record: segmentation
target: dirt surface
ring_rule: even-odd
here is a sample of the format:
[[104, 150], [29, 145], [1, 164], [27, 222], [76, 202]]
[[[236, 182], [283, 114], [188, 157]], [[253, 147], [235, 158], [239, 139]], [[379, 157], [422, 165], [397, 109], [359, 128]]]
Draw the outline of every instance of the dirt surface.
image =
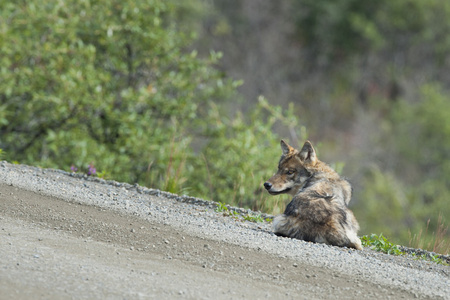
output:
[[[342, 272], [329, 267], [322, 267], [265, 251], [260, 247], [250, 247], [212, 238], [205, 237], [158, 220], [146, 219], [134, 214], [95, 206], [46, 195], [45, 186], [38, 193], [3, 182], [0, 187], [0, 299], [178, 299], [263, 299], [267, 298], [306, 299], [354, 299], [358, 298], [391, 299], [436, 298], [407, 287], [398, 287], [369, 280], [359, 274]], [[181, 210], [184, 204], [178, 204]]]

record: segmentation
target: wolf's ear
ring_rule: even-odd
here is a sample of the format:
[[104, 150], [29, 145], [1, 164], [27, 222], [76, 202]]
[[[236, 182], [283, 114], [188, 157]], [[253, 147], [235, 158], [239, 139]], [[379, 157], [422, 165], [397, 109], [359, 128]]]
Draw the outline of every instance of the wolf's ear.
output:
[[283, 140], [282, 139], [280, 143], [283, 154], [284, 155], [285, 155], [289, 153], [295, 149], [289, 145]]
[[311, 143], [312, 142], [306, 141], [303, 146], [299, 154], [299, 157], [302, 162], [306, 164], [315, 165], [317, 161], [317, 158], [316, 153]]

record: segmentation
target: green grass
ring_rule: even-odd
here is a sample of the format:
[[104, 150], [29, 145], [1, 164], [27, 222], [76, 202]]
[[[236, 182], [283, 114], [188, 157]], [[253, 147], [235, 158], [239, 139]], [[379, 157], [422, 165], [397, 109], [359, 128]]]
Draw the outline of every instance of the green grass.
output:
[[446, 265], [448, 266], [449, 264], [445, 261], [438, 256], [440, 255], [434, 255], [430, 254], [426, 255], [427, 254], [418, 255], [414, 253], [412, 253], [411, 256], [415, 257], [416, 260], [426, 260], [439, 264]]
[[408, 232], [410, 238], [409, 241], [409, 247], [416, 248], [425, 249], [436, 253], [447, 254], [447, 256], [450, 252], [450, 241], [447, 234], [449, 226], [445, 224], [442, 214], [438, 215], [436, 230], [434, 232], [430, 233], [429, 225], [431, 220], [428, 219], [425, 229], [421, 229], [418, 233], [414, 234]]
[[[401, 250], [398, 245], [396, 245], [388, 241], [382, 234], [379, 235], [373, 234], [367, 235], [361, 237], [362, 246], [371, 248], [373, 250], [391, 255], [407, 255], [407, 253]], [[444, 265], [448, 265], [448, 263], [442, 259], [441, 259], [439, 255], [427, 254], [418, 255], [414, 253], [410, 254], [418, 260], [425, 260]]]

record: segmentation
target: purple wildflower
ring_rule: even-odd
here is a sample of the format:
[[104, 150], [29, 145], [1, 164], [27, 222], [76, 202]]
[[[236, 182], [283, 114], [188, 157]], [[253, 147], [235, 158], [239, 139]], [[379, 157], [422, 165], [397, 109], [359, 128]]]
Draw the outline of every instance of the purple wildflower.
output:
[[70, 170], [75, 173], [79, 170], [78, 169], [75, 165], [72, 164], [70, 169], [72, 169]]
[[88, 170], [87, 175], [92, 176], [90, 175], [95, 175], [96, 173], [96, 169], [93, 164], [94, 163], [90, 163], [89, 165], [89, 169]]

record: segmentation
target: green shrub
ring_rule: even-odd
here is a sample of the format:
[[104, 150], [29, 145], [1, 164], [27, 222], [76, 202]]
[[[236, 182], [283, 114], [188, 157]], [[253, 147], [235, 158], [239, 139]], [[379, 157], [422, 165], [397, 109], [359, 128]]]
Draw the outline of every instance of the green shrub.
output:
[[92, 161], [100, 170], [106, 170], [116, 180], [135, 182], [148, 182], [157, 187], [179, 192], [183, 177], [180, 173], [184, 163], [194, 154], [190, 146], [192, 133], [197, 131], [207, 113], [206, 103], [214, 101], [223, 102], [231, 96], [239, 83], [227, 79], [214, 66], [221, 54], [213, 52], [207, 59], [198, 58], [196, 51], [183, 51], [190, 45], [191, 37], [174, 20], [178, 8], [166, 1], [77, 1], [33, 0], [29, 1], [2, 1], [0, 5], [0, 61], [1, 69], [0, 92], [0, 147], [5, 150], [7, 159], [48, 167], [67, 169], [72, 165], [85, 168]]
[[[275, 170], [280, 151], [278, 145], [280, 138], [273, 131], [275, 124], [287, 127], [293, 132], [298, 129], [302, 139], [307, 138], [290, 108], [287, 115], [278, 107], [269, 105], [264, 99], [247, 115], [239, 114], [230, 118], [225, 113], [229, 99], [237, 97], [236, 88], [241, 83], [227, 78], [214, 67], [222, 55], [213, 51], [208, 58], [199, 58], [195, 50], [185, 51], [190, 45], [191, 35], [174, 20], [182, 13], [177, 6], [163, 0], [143, 1], [55, 1], [34, 0], [26, 2], [4, 1], [0, 4], [0, 18], [5, 21], [0, 24], [0, 60], [2, 79], [0, 83], [0, 147], [5, 150], [5, 158], [23, 163], [69, 170], [72, 166], [85, 171], [92, 164], [106, 176], [121, 181], [134, 182], [176, 193], [186, 193], [232, 204], [271, 211], [281, 211], [284, 205], [278, 204], [280, 197], [270, 198], [260, 186]], [[182, 11], [190, 6], [181, 6]]]
[[284, 198], [270, 196], [264, 189], [262, 185], [276, 170], [281, 151], [279, 144], [281, 138], [274, 132], [273, 127], [277, 124], [289, 128], [298, 133], [302, 140], [307, 138], [306, 129], [300, 125], [299, 120], [295, 117], [293, 108], [283, 112], [280, 107], [271, 105], [261, 96], [258, 104], [247, 117], [241, 114], [231, 119], [225, 118], [216, 110], [211, 111], [207, 132], [210, 138], [201, 154], [196, 161], [195, 171], [189, 176], [186, 184], [197, 194], [215, 201], [228, 203], [244, 207], [250, 207], [257, 210], [279, 213], [284, 209]]

